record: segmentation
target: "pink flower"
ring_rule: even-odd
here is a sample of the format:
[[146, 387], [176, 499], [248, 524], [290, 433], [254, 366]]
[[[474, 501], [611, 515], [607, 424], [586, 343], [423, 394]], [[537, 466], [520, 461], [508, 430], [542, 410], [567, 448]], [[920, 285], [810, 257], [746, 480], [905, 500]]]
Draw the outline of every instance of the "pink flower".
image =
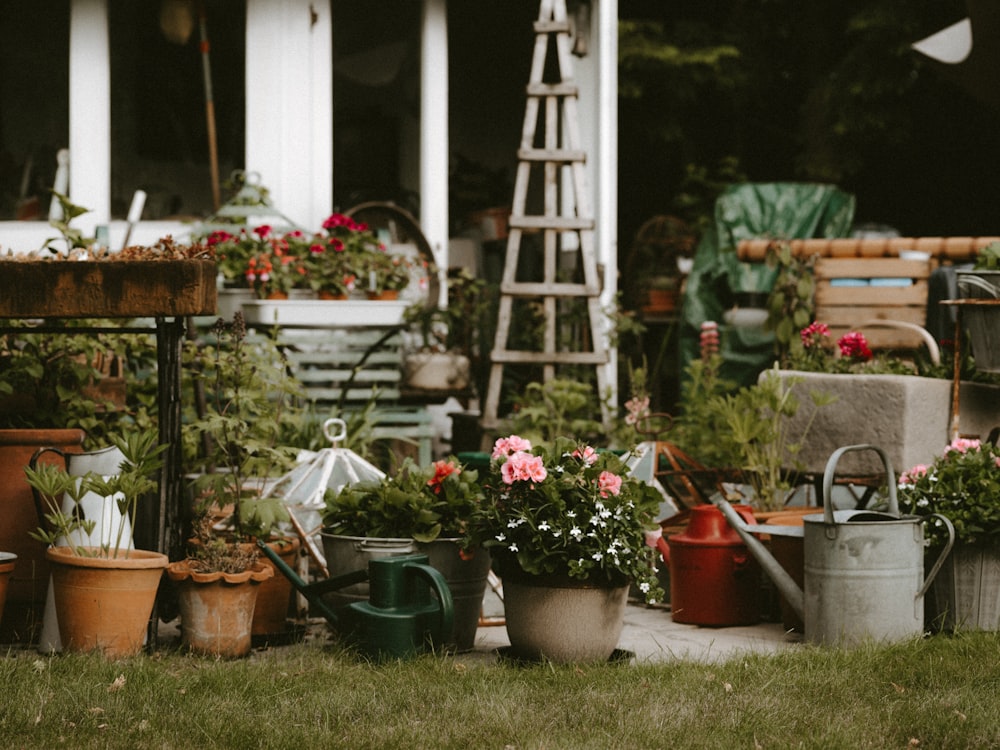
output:
[[625, 407], [627, 411], [624, 420], [626, 424], [632, 425], [637, 424], [640, 420], [649, 415], [649, 408], [650, 398], [647, 396], [642, 398], [633, 398], [625, 402]]
[[918, 464], [907, 471], [902, 473], [899, 478], [899, 485], [906, 485], [915, 484], [920, 477], [925, 476], [928, 470], [927, 466], [923, 464]]
[[980, 440], [975, 439], [955, 438], [945, 450], [945, 454], [952, 452], [965, 453], [970, 450], [977, 450], [980, 448], [981, 444]]
[[719, 336], [717, 323], [713, 321], [706, 321], [701, 324], [700, 339], [700, 350], [702, 359], [706, 359], [719, 352]]
[[512, 435], [506, 438], [500, 438], [495, 442], [491, 457], [495, 460], [519, 451], [531, 451], [531, 442], [516, 435]]
[[581, 460], [589, 466], [594, 464], [597, 460], [597, 454], [593, 447], [587, 446], [582, 450], [577, 449], [573, 451], [572, 456]]
[[864, 336], [859, 332], [851, 331], [842, 336], [837, 342], [842, 356], [851, 359], [858, 361], [868, 361], [872, 359], [873, 355]]
[[519, 451], [510, 455], [501, 468], [501, 475], [504, 482], [509, 485], [517, 481], [525, 481], [540, 482], [546, 480], [547, 474], [542, 458], [523, 451]]
[[266, 238], [271, 232], [273, 228], [269, 225], [265, 224], [257, 227], [253, 231], [262, 239]]
[[602, 471], [598, 478], [598, 485], [601, 497], [607, 497], [609, 493], [613, 495], [619, 495], [622, 482], [621, 477], [611, 472], [606, 471]]
[[223, 230], [215, 230], [206, 238], [206, 244], [210, 246], [231, 241], [236, 239], [233, 235]]

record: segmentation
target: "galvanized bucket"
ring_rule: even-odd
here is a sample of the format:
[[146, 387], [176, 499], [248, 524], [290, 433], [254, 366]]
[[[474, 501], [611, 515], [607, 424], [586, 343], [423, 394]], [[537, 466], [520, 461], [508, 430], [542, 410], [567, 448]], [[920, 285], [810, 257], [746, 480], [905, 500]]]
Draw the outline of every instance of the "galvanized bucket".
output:
[[[804, 516], [804, 614], [805, 636], [809, 642], [851, 645], [867, 640], [894, 641], [922, 634], [924, 626], [924, 595], [950, 551], [954, 541], [954, 528], [948, 519], [936, 514], [948, 531], [948, 542], [925, 579], [924, 574], [924, 517], [899, 515], [895, 477], [886, 455], [880, 448], [870, 445], [854, 445], [840, 448], [830, 456], [823, 478], [824, 513]], [[888, 492], [888, 513], [858, 510], [833, 511], [831, 493], [837, 463], [845, 452], [873, 449], [880, 456], [886, 469]]]

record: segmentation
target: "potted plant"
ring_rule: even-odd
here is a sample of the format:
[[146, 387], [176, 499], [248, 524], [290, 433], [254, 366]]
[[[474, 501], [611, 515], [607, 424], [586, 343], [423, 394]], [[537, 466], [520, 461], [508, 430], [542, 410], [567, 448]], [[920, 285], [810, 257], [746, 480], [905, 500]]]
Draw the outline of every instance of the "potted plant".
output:
[[469, 386], [473, 358], [478, 361], [481, 327], [488, 305], [485, 295], [486, 282], [476, 278], [465, 268], [448, 277], [447, 290], [447, 306], [442, 308], [422, 301], [409, 306], [404, 312], [404, 321], [410, 326], [411, 338], [417, 340], [404, 357], [404, 381], [412, 388], [431, 390], [463, 390]]
[[988, 372], [1000, 372], [1000, 301], [1000, 258], [1000, 243], [994, 242], [980, 250], [972, 270], [957, 273], [957, 282], [960, 297], [991, 302], [966, 306], [961, 312], [970, 337], [976, 368]]
[[[478, 480], [478, 472], [463, 467], [452, 456], [422, 467], [407, 457], [394, 476], [347, 485], [338, 492], [328, 491], [325, 500], [322, 539], [331, 575], [367, 569], [368, 560], [390, 554], [427, 553], [431, 566], [442, 573], [451, 590], [455, 608], [454, 629], [446, 644], [466, 652], [473, 647], [490, 565], [489, 552], [477, 545], [466, 544], [465, 539], [483, 496]], [[334, 603], [343, 604], [368, 597], [367, 586], [354, 586], [330, 597]]]
[[470, 532], [470, 540], [491, 550], [503, 581], [506, 624], [512, 652], [518, 657], [566, 662], [607, 660], [613, 653], [622, 629], [629, 587], [632, 582], [650, 604], [664, 595], [655, 576], [653, 550], [646, 545], [645, 531], [653, 527], [660, 497], [656, 489], [629, 475], [622, 458], [563, 437], [538, 448], [516, 434], [495, 441], [488, 476], [483, 483], [486, 499]]
[[[163, 464], [159, 457], [166, 447], [158, 444], [155, 431], [137, 431], [114, 441], [123, 458], [118, 474], [104, 475], [89, 472], [82, 477], [72, 476], [65, 468], [48, 463], [25, 469], [27, 480], [40, 499], [43, 524], [31, 536], [49, 546], [45, 555], [51, 566], [55, 607], [63, 649], [71, 651], [97, 651], [111, 658], [135, 655], [141, 648], [163, 570], [167, 565], [167, 555], [130, 548], [138, 499], [156, 488], [156, 481], [150, 476]], [[113, 498], [115, 514], [98, 546], [83, 545], [80, 537], [89, 538], [100, 519], [85, 516], [79, 509], [89, 492], [100, 498]]]
[[[269, 494], [269, 485], [291, 466], [295, 449], [280, 443], [291, 398], [297, 388], [272, 345], [258, 351], [258, 342], [248, 341], [242, 315], [237, 312], [230, 324], [220, 319], [212, 329], [218, 345], [196, 352], [191, 374], [205, 381], [207, 401], [205, 413], [185, 426], [188, 459], [192, 469], [200, 472], [192, 484], [198, 503], [194, 540], [187, 559], [170, 564], [167, 574], [179, 584], [182, 642], [194, 652], [230, 656], [243, 656], [251, 649], [259, 584], [275, 577], [270, 562], [258, 560], [254, 543], [257, 538], [268, 540], [289, 514], [281, 498]], [[291, 594], [290, 584], [279, 578], [278, 615], [267, 619], [284, 624]], [[202, 602], [217, 596], [231, 600], [232, 608], [225, 610], [231, 621], [221, 620], [221, 609], [205, 608]], [[292, 554], [296, 553], [300, 540], [280, 535], [269, 542]], [[206, 614], [214, 618], [209, 622], [198, 622], [198, 616]], [[195, 446], [204, 447], [199, 458]]]
[[[969, 628], [988, 630], [1000, 630], [1000, 487], [1000, 456], [995, 431], [991, 441], [957, 438], [927, 465], [919, 464], [898, 476], [898, 491], [900, 511], [920, 516], [943, 515], [953, 523], [956, 543], [932, 585], [927, 617], [933, 625], [944, 629]], [[932, 522], [928, 528], [934, 545], [943, 543], [940, 529]]]
[[379, 245], [376, 249], [366, 252], [361, 259], [361, 279], [369, 299], [376, 300], [397, 300], [400, 292], [409, 286], [414, 262], [408, 256], [389, 252], [383, 245]]

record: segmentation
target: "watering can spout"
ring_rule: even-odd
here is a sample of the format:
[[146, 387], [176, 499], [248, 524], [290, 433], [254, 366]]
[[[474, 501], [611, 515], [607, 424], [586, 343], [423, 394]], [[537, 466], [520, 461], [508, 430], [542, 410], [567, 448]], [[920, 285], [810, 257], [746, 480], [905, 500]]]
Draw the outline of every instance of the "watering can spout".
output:
[[726, 500], [718, 499], [715, 504], [732, 527], [739, 535], [748, 549], [754, 556], [796, 614], [800, 618], [804, 618], [804, 593], [790, 575], [773, 556], [761, 541], [751, 532], [751, 528], [740, 515]]

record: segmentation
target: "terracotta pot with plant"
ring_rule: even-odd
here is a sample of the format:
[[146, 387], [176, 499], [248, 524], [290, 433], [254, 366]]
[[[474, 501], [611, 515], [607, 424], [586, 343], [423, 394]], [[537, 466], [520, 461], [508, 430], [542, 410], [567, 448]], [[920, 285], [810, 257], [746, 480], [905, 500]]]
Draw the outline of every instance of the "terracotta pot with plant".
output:
[[[205, 380], [207, 401], [205, 413], [186, 427], [190, 441], [209, 446], [194, 467], [202, 471], [193, 484], [198, 503], [194, 537], [186, 559], [170, 564], [167, 575], [178, 584], [182, 643], [193, 652], [231, 657], [244, 656], [251, 648], [256, 620], [258, 635], [271, 626], [257, 621], [256, 609], [262, 586], [276, 585], [281, 591], [265, 594], [265, 601], [273, 601], [278, 611], [267, 614], [267, 622], [285, 624], [292, 587], [283, 577], [275, 577], [271, 563], [257, 558], [255, 539], [263, 539], [295, 555], [299, 539], [280, 533], [281, 524], [290, 518], [282, 499], [269, 493], [274, 481], [292, 465], [294, 449], [281, 445], [280, 439], [297, 385], [286, 373], [279, 355], [269, 347], [258, 351], [258, 342], [249, 340], [241, 313], [237, 313], [231, 323], [219, 320], [213, 329], [218, 345], [199, 353], [195, 370]], [[216, 596], [233, 604], [229, 609], [205, 603]]]
[[[489, 551], [479, 546], [465, 544], [465, 538], [484, 495], [478, 483], [478, 472], [461, 466], [457, 459], [450, 457], [422, 467], [407, 457], [394, 476], [347, 485], [338, 492], [328, 492], [325, 499], [323, 541], [327, 562], [332, 575], [366, 569], [369, 559], [392, 554], [427, 553], [430, 565], [443, 575], [450, 588], [454, 604], [454, 628], [443, 645], [461, 651], [472, 650], [490, 566]], [[367, 584], [360, 584], [330, 595], [330, 602], [338, 606], [369, 598]]]
[[490, 548], [503, 581], [506, 624], [513, 654], [521, 658], [566, 662], [605, 661], [614, 653], [623, 625], [629, 587], [633, 583], [648, 603], [661, 599], [663, 594], [655, 575], [654, 552], [646, 545], [645, 532], [652, 527], [660, 500], [657, 490], [631, 476], [622, 460], [612, 452], [596, 452], [593, 448], [564, 437], [537, 448], [515, 434], [495, 442], [488, 477], [484, 483], [486, 501], [472, 528], [470, 539]]
[[[158, 444], [155, 432], [136, 432], [113, 441], [124, 457], [118, 474], [105, 476], [90, 472], [82, 477], [71, 476], [65, 469], [54, 464], [43, 464], [25, 470], [28, 482], [36, 491], [40, 500], [43, 525], [31, 535], [50, 546], [45, 554], [51, 566], [53, 591], [62, 647], [68, 651], [97, 651], [112, 659], [135, 655], [142, 647], [163, 570], [167, 565], [167, 556], [157, 552], [131, 549], [131, 542], [136, 509], [139, 498], [155, 489], [157, 483], [150, 477], [161, 465], [160, 455], [166, 447]], [[115, 506], [112, 522], [86, 516], [80, 512], [84, 498], [91, 493], [100, 498], [111, 498]], [[106, 526], [106, 540], [99, 546], [84, 546], [78, 542], [89, 537], [98, 523]]]

